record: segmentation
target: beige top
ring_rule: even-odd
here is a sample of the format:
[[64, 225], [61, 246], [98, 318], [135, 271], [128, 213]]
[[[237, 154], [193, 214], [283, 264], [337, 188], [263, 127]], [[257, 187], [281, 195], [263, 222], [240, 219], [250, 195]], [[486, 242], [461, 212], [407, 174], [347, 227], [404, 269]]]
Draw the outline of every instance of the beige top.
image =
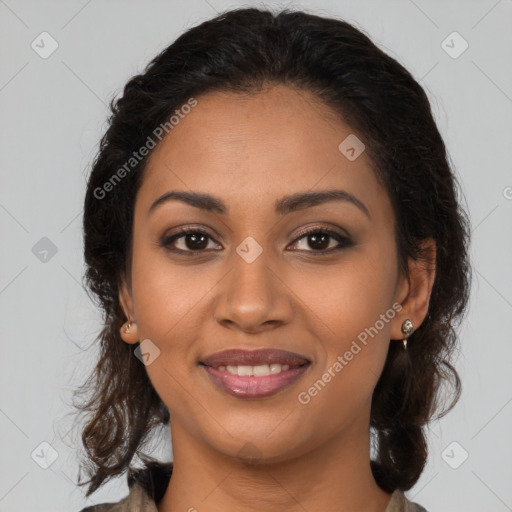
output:
[[[149, 494], [147, 485], [135, 481], [131, 481], [129, 476], [129, 483], [130, 487], [128, 496], [116, 503], [104, 503], [82, 509], [80, 512], [158, 512], [154, 497]], [[427, 512], [425, 508], [408, 500], [402, 491], [395, 490], [392, 494], [385, 512]], [[167, 487], [168, 480], [164, 487], [161, 480], [156, 492], [161, 496]], [[146, 475], [149, 472], [145, 470]]]

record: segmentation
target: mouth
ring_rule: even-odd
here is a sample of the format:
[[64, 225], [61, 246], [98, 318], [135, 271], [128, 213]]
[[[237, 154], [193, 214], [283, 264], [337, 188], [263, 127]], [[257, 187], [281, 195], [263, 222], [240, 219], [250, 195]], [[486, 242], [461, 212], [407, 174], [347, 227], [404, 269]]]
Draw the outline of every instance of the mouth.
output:
[[297, 353], [274, 349], [267, 349], [252, 351], [237, 349], [231, 349], [214, 354], [203, 359], [199, 363], [216, 386], [223, 391], [238, 398], [260, 398], [273, 395], [295, 383], [308, 369], [311, 365], [311, 361], [305, 357]]
[[278, 349], [262, 349], [256, 350], [228, 349], [208, 356], [199, 361], [199, 364], [215, 368], [233, 366], [239, 367], [248, 366], [252, 367], [267, 366], [287, 366], [290, 368], [296, 368], [311, 362], [308, 358], [297, 353]]

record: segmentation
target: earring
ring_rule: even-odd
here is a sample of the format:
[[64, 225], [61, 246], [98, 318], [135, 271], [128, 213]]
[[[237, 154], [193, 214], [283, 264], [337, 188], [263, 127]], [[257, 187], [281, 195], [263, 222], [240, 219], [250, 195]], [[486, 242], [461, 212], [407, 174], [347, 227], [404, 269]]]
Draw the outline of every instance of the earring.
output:
[[402, 341], [404, 348], [405, 351], [407, 347], [407, 337], [414, 331], [414, 327], [410, 319], [406, 319], [403, 323], [401, 328], [402, 332], [407, 336]]
[[123, 332], [128, 333], [131, 326], [132, 326], [132, 322], [131, 321], [129, 322], [128, 323], [125, 328], [125, 331]]

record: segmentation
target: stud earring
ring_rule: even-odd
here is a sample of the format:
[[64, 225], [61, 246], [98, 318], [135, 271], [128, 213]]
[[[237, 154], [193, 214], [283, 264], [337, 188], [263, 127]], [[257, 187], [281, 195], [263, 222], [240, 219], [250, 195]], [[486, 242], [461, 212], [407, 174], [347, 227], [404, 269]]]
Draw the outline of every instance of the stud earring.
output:
[[414, 331], [414, 327], [413, 324], [410, 319], [406, 319], [403, 323], [401, 329], [402, 331], [406, 336], [402, 341], [405, 351], [407, 348], [407, 337]]
[[124, 332], [127, 333], [128, 333], [132, 325], [132, 322], [130, 322], [132, 321], [128, 322], [125, 328]]

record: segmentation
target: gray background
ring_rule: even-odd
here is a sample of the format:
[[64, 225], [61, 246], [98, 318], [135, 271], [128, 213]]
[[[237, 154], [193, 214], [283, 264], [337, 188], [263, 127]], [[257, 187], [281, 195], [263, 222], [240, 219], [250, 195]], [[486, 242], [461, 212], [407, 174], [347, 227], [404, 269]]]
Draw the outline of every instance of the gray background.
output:
[[[0, 0], [0, 157], [1, 161], [0, 222], [1, 229], [0, 302], [3, 358], [0, 385], [0, 511], [71, 511], [101, 501], [115, 501], [127, 494], [126, 478], [111, 482], [86, 501], [82, 489], [76, 488], [79, 437], [72, 427], [71, 391], [87, 377], [95, 359], [95, 349], [88, 349], [100, 327], [100, 315], [81, 287], [82, 266], [81, 211], [87, 172], [106, 122], [108, 101], [120, 92], [126, 81], [186, 29], [228, 8], [263, 4], [210, 0], [125, 2], [92, 0], [52, 2]], [[429, 436], [430, 460], [418, 484], [406, 494], [433, 512], [512, 511], [512, 387], [511, 383], [512, 231], [511, 115], [512, 111], [512, 0], [450, 1], [403, 0], [383, 2], [360, 1], [276, 2], [267, 5], [302, 7], [316, 14], [340, 16], [366, 31], [378, 45], [406, 66], [426, 89], [464, 191], [472, 224], [475, 277], [469, 314], [461, 329], [462, 347], [456, 365], [463, 381], [463, 396], [453, 412], [431, 426]], [[58, 42], [58, 49], [45, 60], [30, 46], [46, 30]], [[470, 44], [462, 55], [452, 58], [441, 44], [455, 30]], [[45, 452], [46, 440], [59, 456], [46, 470], [36, 462]], [[160, 443], [156, 442], [154, 454], [168, 459], [171, 454], [165, 431]], [[451, 37], [445, 42], [457, 53], [463, 41]]]

